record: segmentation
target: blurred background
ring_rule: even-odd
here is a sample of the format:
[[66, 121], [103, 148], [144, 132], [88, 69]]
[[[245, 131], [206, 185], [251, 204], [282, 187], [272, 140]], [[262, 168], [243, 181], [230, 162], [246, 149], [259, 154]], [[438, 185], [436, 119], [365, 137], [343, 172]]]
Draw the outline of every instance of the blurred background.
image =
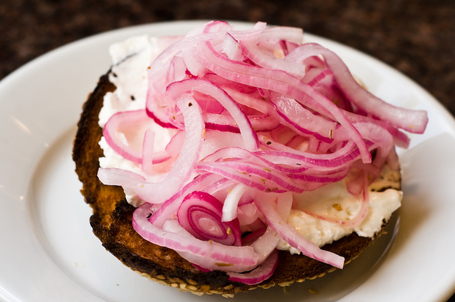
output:
[[144, 1], [126, 0], [93, 1], [87, 0], [0, 0], [0, 80], [24, 64], [53, 49], [82, 38], [106, 31], [139, 24], [177, 20], [214, 19], [248, 21], [252, 22], [264, 21], [269, 24], [301, 27], [306, 32], [328, 38], [362, 51], [382, 61], [405, 74], [427, 90], [455, 115], [455, 2], [448, 0], [406, 0], [384, 1], [350, 0], [341, 1], [331, 0], [302, 0], [298, 1], [284, 0], [152, 0]]
[[250, 21], [264, 21], [270, 24], [302, 27], [306, 32], [325, 37], [350, 46], [371, 55], [401, 71], [426, 89], [451, 111], [455, 115], [455, 43], [455, 5], [454, 1], [434, 0], [406, 0], [384, 1], [350, 0], [341, 1], [331, 0], [302, 0], [298, 1], [284, 0], [277, 1], [267, 0], [152, 0], [145, 1], [129, 0], [92, 1], [88, 0], [1, 0], [0, 5], [0, 80], [25, 63], [55, 48], [76, 40], [105, 31], [133, 25], [155, 22], [196, 19], [216, 19]]

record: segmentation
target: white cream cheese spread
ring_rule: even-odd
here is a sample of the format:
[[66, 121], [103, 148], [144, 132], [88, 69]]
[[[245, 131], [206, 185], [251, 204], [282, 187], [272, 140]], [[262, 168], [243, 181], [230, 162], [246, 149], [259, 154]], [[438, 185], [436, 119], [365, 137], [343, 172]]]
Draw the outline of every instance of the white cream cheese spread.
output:
[[[320, 246], [333, 242], [355, 231], [360, 236], [372, 237], [381, 230], [383, 223], [389, 220], [393, 212], [401, 206], [402, 192], [394, 189], [389, 189], [382, 192], [375, 192], [376, 188], [395, 187], [399, 182], [399, 173], [385, 169], [379, 179], [370, 186], [370, 190], [367, 201], [359, 200], [347, 192], [344, 181], [327, 185], [317, 190], [294, 195], [296, 208], [292, 210], [288, 223], [309, 240]], [[113, 92], [105, 94], [104, 105], [99, 116], [99, 124], [102, 128], [112, 115], [120, 111], [137, 110], [145, 107], [148, 86], [147, 69], [153, 59], [166, 45], [154, 38], [145, 35], [128, 39], [124, 42], [112, 45], [110, 49], [113, 65], [108, 79], [118, 88]], [[104, 151], [104, 157], [100, 158], [100, 168], [119, 168], [143, 174], [141, 167], [137, 164], [124, 158], [109, 147], [103, 137], [99, 143]], [[335, 217], [340, 221], [348, 221], [354, 217], [361, 207], [362, 202], [368, 202], [368, 211], [362, 223], [356, 227], [349, 226], [349, 223], [332, 222], [316, 217]], [[155, 143], [157, 147], [164, 145], [172, 135], [172, 130], [165, 130], [157, 136]], [[292, 253], [301, 253], [282, 240], [278, 245], [279, 249], [288, 250]], [[127, 195], [128, 201], [134, 205], [140, 204], [138, 197]], [[157, 175], [157, 180], [161, 176]]]
[[[287, 222], [306, 238], [320, 247], [326, 244], [330, 243], [354, 232], [363, 237], [372, 237], [376, 234], [381, 231], [383, 223], [389, 220], [393, 212], [401, 206], [402, 192], [395, 189], [390, 189], [380, 192], [374, 192], [375, 183], [371, 185], [367, 200], [364, 201], [350, 194], [346, 189], [344, 181], [332, 183], [314, 191], [307, 191], [300, 194], [294, 194], [294, 198], [298, 206], [292, 210]], [[368, 203], [368, 210], [365, 217], [358, 227], [349, 226], [349, 221], [354, 218], [360, 209], [362, 202]], [[379, 181], [381, 181], [385, 187], [394, 187], [396, 182], [387, 181], [391, 172], [385, 169]], [[286, 241], [281, 240], [277, 248], [290, 251], [292, 253], [299, 253], [301, 252], [291, 247]], [[337, 218], [338, 222], [333, 222], [323, 219], [316, 218], [315, 213], [319, 217], [326, 217]], [[341, 224], [346, 221], [346, 225]]]

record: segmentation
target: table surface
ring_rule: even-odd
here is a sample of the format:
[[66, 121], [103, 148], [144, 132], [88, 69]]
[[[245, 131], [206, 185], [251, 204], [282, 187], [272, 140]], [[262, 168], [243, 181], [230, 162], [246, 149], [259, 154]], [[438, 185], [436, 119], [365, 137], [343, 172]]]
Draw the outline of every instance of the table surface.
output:
[[[437, 0], [420, 1], [414, 0], [378, 1], [354, 0], [341, 1], [331, 0], [324, 1], [316, 0], [300, 1], [282, 0], [278, 1], [264, 0], [196, 0], [134, 1], [105, 1], [73, 0], [62, 1], [40, 0], [1, 0], [0, 8], [0, 80], [27, 62], [55, 48], [76, 40], [105, 31], [140, 24], [175, 20], [214, 19], [235, 20], [252, 22], [263, 21], [272, 24], [301, 27], [307, 32], [334, 40], [364, 52], [377, 58], [408, 76], [436, 97], [454, 116], [455, 114], [455, 3], [451, 1]], [[454, 297], [449, 301], [455, 301]]]

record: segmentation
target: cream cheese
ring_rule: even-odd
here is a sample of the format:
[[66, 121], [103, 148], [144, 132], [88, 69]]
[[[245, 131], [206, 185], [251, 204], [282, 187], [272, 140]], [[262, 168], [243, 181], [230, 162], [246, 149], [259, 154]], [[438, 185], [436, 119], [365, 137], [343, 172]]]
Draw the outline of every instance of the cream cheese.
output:
[[119, 111], [134, 110], [140, 109], [145, 107], [147, 88], [147, 68], [158, 51], [156, 39], [145, 35], [131, 38], [122, 43], [118, 43], [111, 46], [109, 50], [112, 60], [113, 65], [108, 79], [118, 88], [112, 93], [107, 93], [104, 98], [104, 104], [99, 116], [99, 123], [102, 127], [112, 115]]
[[[399, 173], [385, 169], [380, 179], [370, 186], [367, 215], [359, 226], [354, 227], [317, 218], [306, 212], [314, 213], [324, 216], [335, 217], [347, 221], [353, 218], [359, 209], [362, 201], [357, 199], [347, 192], [343, 181], [325, 186], [317, 190], [293, 195], [298, 206], [292, 212], [287, 222], [309, 240], [320, 246], [333, 242], [353, 232], [361, 236], [371, 237], [380, 231], [384, 221], [388, 221], [394, 211], [401, 206], [402, 192], [394, 189], [390, 189], [383, 192], [375, 192], [379, 188], [399, 186]], [[113, 92], [105, 94], [104, 104], [99, 116], [99, 124], [102, 128], [112, 115], [120, 111], [135, 110], [145, 108], [147, 91], [147, 67], [162, 49], [166, 45], [159, 45], [158, 39], [148, 36], [139, 36], [111, 46], [110, 50], [113, 66], [109, 76], [110, 81], [118, 88]], [[110, 148], [103, 137], [99, 143], [104, 151], [104, 157], [100, 158], [100, 168], [119, 168], [131, 171], [143, 175], [143, 171], [139, 165], [125, 159]], [[281, 240], [277, 248], [295, 253], [301, 252], [289, 246], [285, 241]], [[168, 132], [160, 135], [161, 139], [155, 142], [158, 147], [162, 147], [172, 134]], [[134, 205], [139, 205], [140, 201], [137, 197], [126, 194], [128, 201]], [[159, 179], [159, 175], [154, 176]]]
[[[346, 189], [344, 180], [336, 183], [330, 184], [314, 191], [303, 192], [302, 194], [294, 194], [294, 199], [297, 205], [296, 209], [293, 209], [288, 219], [288, 223], [307, 239], [320, 247], [330, 243], [354, 232], [363, 237], [372, 237], [381, 231], [382, 225], [390, 219], [393, 212], [401, 206], [402, 192], [395, 189], [390, 189], [380, 192], [373, 191], [378, 184], [374, 183], [370, 186], [367, 203], [368, 203], [368, 211], [364, 219], [359, 226], [355, 227], [339, 223], [317, 218], [309, 213], [316, 214], [323, 217], [338, 218], [336, 220], [348, 222], [353, 219], [360, 209], [363, 201], [350, 194]], [[387, 183], [383, 180], [389, 178], [392, 171], [384, 170], [383, 174], [379, 181], [385, 187], [393, 187], [397, 185], [397, 182], [389, 181]], [[281, 240], [277, 248], [284, 250], [288, 250], [292, 253], [301, 253], [296, 249], [291, 247], [286, 241]]]
[[[150, 63], [153, 57], [157, 55], [156, 39], [146, 35], [128, 39], [124, 42], [115, 44], [110, 47], [109, 52], [111, 56], [113, 65], [108, 79], [117, 87], [115, 91], [107, 93], [104, 97], [104, 103], [99, 115], [99, 124], [102, 128], [111, 116], [120, 111], [137, 110], [145, 107], [147, 90], [147, 67]], [[100, 158], [100, 167], [105, 168], [120, 168], [142, 174], [142, 169], [135, 163], [125, 159], [111, 148], [103, 137], [99, 143], [104, 152], [104, 157]]]

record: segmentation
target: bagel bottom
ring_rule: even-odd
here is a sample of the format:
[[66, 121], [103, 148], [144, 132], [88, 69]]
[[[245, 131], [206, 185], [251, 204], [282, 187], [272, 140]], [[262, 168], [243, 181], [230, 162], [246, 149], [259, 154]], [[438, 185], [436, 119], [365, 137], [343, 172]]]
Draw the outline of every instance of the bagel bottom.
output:
[[[228, 280], [227, 274], [220, 271], [202, 272], [180, 256], [173, 250], [153, 244], [143, 239], [132, 227], [132, 214], [135, 208], [126, 202], [124, 191], [121, 187], [103, 185], [98, 179], [97, 174], [99, 167], [99, 158], [103, 156], [103, 152], [98, 143], [102, 135], [102, 130], [98, 124], [98, 116], [103, 104], [103, 97], [108, 92], [115, 91], [115, 86], [109, 81], [108, 74], [101, 77], [96, 88], [90, 95], [83, 106], [73, 147], [73, 159], [76, 165], [76, 172], [82, 184], [81, 192], [88, 204], [92, 207], [93, 211], [90, 221], [94, 233], [100, 240], [105, 248], [127, 266], [140, 274], [161, 284], [167, 285], [197, 294], [220, 294], [226, 297], [231, 297], [236, 293], [253, 289], [258, 287], [267, 288], [277, 285], [285, 286], [308, 279], [313, 279], [335, 270], [335, 268], [302, 255], [293, 255], [286, 251], [279, 251], [279, 257], [277, 269], [270, 278], [257, 285], [248, 285]], [[361, 237], [354, 233], [322, 247], [345, 258], [347, 263], [357, 257], [376, 238]]]

